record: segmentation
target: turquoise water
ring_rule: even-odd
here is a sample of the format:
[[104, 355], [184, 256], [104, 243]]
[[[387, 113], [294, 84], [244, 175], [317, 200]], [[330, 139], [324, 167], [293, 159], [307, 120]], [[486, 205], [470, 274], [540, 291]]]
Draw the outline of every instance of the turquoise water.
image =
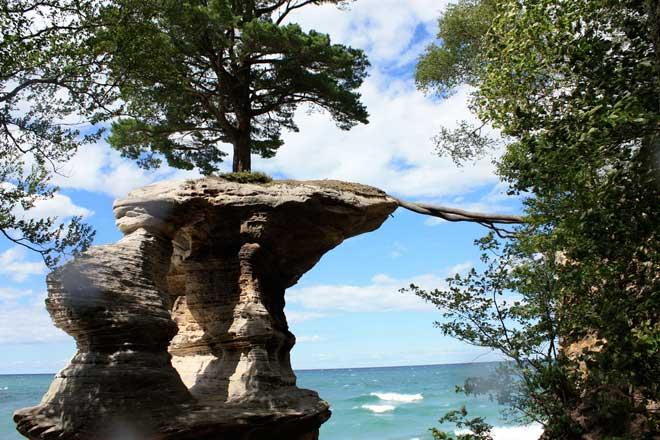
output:
[[[490, 423], [499, 427], [495, 433], [496, 440], [530, 440], [538, 437], [538, 429], [533, 427], [506, 428], [506, 423], [499, 418], [499, 406], [485, 398], [466, 397], [454, 392], [455, 386], [463, 383], [466, 377], [486, 375], [495, 364], [461, 364], [451, 365], [303, 371], [296, 372], [299, 387], [317, 390], [322, 398], [330, 402], [333, 413], [332, 418], [322, 426], [321, 440], [424, 440], [431, 439], [427, 428], [437, 425], [436, 420], [447, 411], [465, 405], [472, 415], [485, 417]], [[52, 375], [0, 375], [0, 440], [17, 440], [22, 438], [14, 429], [12, 414], [16, 409], [37, 404], [47, 389], [52, 379]]]
[[43, 395], [47, 390], [53, 378], [53, 375], [0, 375], [0, 439], [4, 440], [25, 439], [15, 430], [12, 418], [13, 411], [20, 408], [32, 406], [38, 403]]

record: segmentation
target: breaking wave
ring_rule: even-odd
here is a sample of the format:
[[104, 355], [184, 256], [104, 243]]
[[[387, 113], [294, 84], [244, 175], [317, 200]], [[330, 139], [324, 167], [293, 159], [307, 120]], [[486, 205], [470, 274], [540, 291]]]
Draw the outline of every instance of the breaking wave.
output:
[[389, 393], [373, 392], [369, 394], [378, 398], [383, 401], [396, 402], [409, 403], [417, 401], [423, 400], [422, 394], [409, 394]]
[[377, 414], [381, 413], [390, 412], [394, 410], [396, 406], [392, 405], [374, 405], [366, 404], [361, 406], [361, 408], [365, 409]]
[[[494, 427], [491, 432], [494, 440], [538, 440], [543, 432], [542, 426], [538, 424], [533, 424], [531, 425], [522, 426]], [[465, 434], [470, 433], [470, 430], [456, 430], [454, 434]]]

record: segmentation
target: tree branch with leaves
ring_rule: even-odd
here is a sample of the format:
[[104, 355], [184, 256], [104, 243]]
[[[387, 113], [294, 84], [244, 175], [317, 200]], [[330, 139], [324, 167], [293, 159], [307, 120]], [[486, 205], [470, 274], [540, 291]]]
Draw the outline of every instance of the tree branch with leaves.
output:
[[54, 218], [32, 218], [30, 211], [39, 202], [53, 197], [57, 190], [50, 182], [53, 174], [61, 173], [61, 165], [70, 159], [80, 146], [98, 138], [98, 131], [83, 135], [75, 128], [79, 121], [73, 121], [73, 125], [67, 119], [82, 119], [83, 115], [94, 121], [93, 109], [106, 100], [101, 100], [102, 73], [99, 62], [89, 51], [85, 43], [91, 26], [89, 20], [95, 12], [95, 2], [79, 0], [56, 0], [40, 2], [20, 0], [9, 0], [0, 4], [0, 27], [4, 30], [0, 47], [0, 233], [5, 239], [39, 253], [48, 267], [55, 267], [64, 256], [78, 253], [90, 244], [94, 235], [92, 229], [77, 216], [67, 221]]

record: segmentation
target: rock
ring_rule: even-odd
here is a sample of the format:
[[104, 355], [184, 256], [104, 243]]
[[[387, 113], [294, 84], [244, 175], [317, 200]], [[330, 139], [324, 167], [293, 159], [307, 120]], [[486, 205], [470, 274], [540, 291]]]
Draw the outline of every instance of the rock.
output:
[[326, 253], [347, 238], [376, 229], [397, 207], [396, 201], [375, 188], [335, 181], [280, 181], [267, 184], [237, 184], [214, 178], [183, 182], [165, 182], [140, 189], [113, 205], [118, 226], [126, 236], [115, 245], [94, 247], [49, 276], [47, 307], [56, 325], [77, 339], [78, 353], [57, 376], [40, 405], [15, 412], [18, 431], [32, 439], [277, 439], [298, 440], [317, 439], [319, 426], [330, 417], [329, 406], [313, 391], [298, 389], [288, 355], [296, 339], [289, 330], [284, 312], [285, 292]]

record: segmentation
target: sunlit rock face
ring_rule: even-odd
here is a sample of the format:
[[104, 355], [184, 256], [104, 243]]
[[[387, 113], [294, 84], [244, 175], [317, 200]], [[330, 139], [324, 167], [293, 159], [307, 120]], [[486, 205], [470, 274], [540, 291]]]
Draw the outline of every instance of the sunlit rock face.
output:
[[39, 406], [15, 412], [18, 431], [32, 439], [268, 439], [311, 440], [318, 437], [318, 427], [330, 417], [328, 405], [313, 391], [298, 389], [288, 355], [295, 342], [284, 315], [285, 290], [316, 264], [322, 255], [348, 238], [378, 228], [397, 206], [395, 201], [375, 188], [335, 181], [294, 182], [282, 181], [265, 184], [237, 184], [214, 178], [183, 182], [164, 182], [135, 191], [113, 206], [118, 227], [126, 236], [116, 244], [94, 247], [49, 276], [47, 307], [56, 325], [77, 339], [78, 351], [67, 367], [59, 373]]

